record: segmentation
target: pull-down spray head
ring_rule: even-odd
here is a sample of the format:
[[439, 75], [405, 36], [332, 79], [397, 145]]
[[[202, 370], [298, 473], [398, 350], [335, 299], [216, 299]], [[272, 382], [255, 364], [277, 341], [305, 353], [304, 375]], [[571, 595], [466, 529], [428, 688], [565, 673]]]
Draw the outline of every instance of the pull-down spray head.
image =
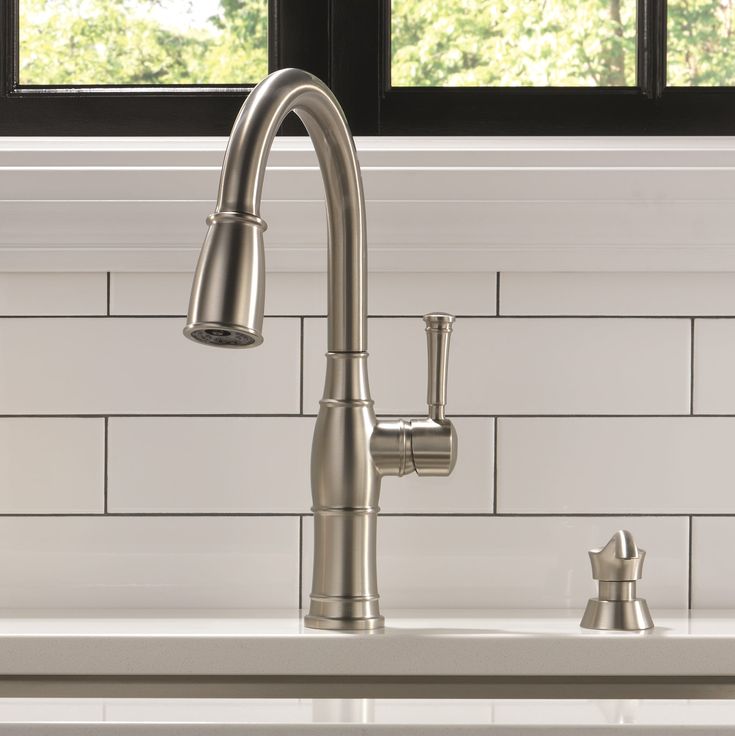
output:
[[265, 221], [253, 215], [220, 211], [207, 218], [209, 226], [195, 275], [184, 334], [192, 340], [214, 346], [234, 348], [254, 347], [261, 344], [265, 286], [263, 232], [266, 228]]

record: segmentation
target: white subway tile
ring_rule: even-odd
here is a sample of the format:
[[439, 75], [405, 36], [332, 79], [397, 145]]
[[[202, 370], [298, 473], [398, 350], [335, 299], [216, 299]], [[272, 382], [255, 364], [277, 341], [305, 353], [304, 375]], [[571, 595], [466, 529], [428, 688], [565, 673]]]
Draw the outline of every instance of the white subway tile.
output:
[[314, 418], [225, 418], [111, 418], [109, 428], [108, 509], [114, 512], [193, 512], [308, 513], [311, 507], [310, 476], [310, 457]]
[[496, 314], [496, 274], [484, 272], [471, 273], [431, 272], [417, 273], [378, 272], [369, 274], [368, 301], [368, 310], [371, 315], [418, 315], [439, 311], [455, 314], [488, 316]]
[[[368, 280], [368, 307], [371, 314], [416, 315], [438, 310], [470, 315], [494, 315], [496, 307], [496, 279], [494, 273], [416, 273], [376, 272], [370, 274]], [[192, 273], [112, 273], [111, 278], [111, 313], [118, 315], [185, 315], [192, 283]], [[327, 281], [325, 273], [313, 273], [269, 272], [267, 276], [265, 312], [269, 315], [325, 315], [327, 311]]]
[[[653, 414], [688, 413], [690, 386], [690, 324], [689, 320], [631, 319], [577, 319], [472, 318], [456, 320], [449, 360], [448, 412], [459, 414]], [[377, 319], [369, 320], [370, 383], [377, 410], [388, 413], [425, 412], [426, 340], [421, 319]], [[304, 381], [304, 412], [314, 412], [322, 393], [326, 345], [326, 322], [322, 319], [305, 320]]]
[[94, 513], [104, 511], [104, 419], [51, 418], [8, 418], [0, 420], [0, 513]]
[[380, 501], [381, 511], [392, 513], [485, 513], [493, 511], [493, 420], [484, 418], [455, 418], [454, 420], [458, 436], [458, 447], [457, 464], [449, 477], [420, 477], [414, 473], [403, 477], [383, 477]]
[[0, 574], [1, 606], [7, 608], [249, 608], [296, 607], [298, 599], [298, 518], [283, 517], [94, 517], [50, 517], [0, 518]]
[[110, 314], [115, 315], [159, 315], [184, 316], [187, 310], [192, 281], [192, 272], [113, 272], [110, 276]]
[[735, 315], [735, 273], [613, 272], [597, 272], [531, 273], [510, 272], [501, 274], [500, 313], [504, 315], [637, 315], [646, 316]]
[[[688, 592], [688, 519], [673, 517], [575, 517], [381, 517], [378, 522], [378, 576], [381, 605], [385, 608], [581, 608], [595, 592], [587, 550], [605, 544], [617, 529], [628, 528], [647, 553], [645, 575], [639, 586], [640, 595], [647, 599], [655, 614], [656, 608], [686, 607]], [[302, 600], [307, 606], [312, 574], [313, 519], [304, 519]]]
[[735, 558], [731, 553], [732, 541], [735, 536], [735, 517], [695, 517], [692, 521], [692, 608], [735, 608], [735, 587], [732, 582], [735, 571]]
[[107, 306], [107, 273], [39, 273], [22, 272], [10, 273], [0, 273], [0, 315], [105, 315]]
[[[111, 313], [121, 315], [186, 315], [192, 284], [193, 274], [189, 272], [169, 273], [120, 273], [111, 273]], [[267, 273], [265, 312], [270, 315], [326, 314], [326, 275], [319, 273], [276, 273]]]
[[732, 377], [735, 373], [735, 320], [725, 319], [720, 320], [699, 319], [695, 321], [694, 338], [694, 413], [705, 414], [728, 414], [735, 413], [735, 382]]
[[732, 449], [735, 444], [735, 419], [702, 417], [664, 418], [502, 418], [498, 420], [498, 512], [514, 513], [735, 513], [735, 468], [732, 463]]
[[0, 363], [0, 414], [176, 413], [280, 413], [297, 412], [299, 408], [299, 372], [300, 324], [298, 320], [278, 319], [265, 320], [265, 344], [254, 350], [219, 350], [196, 344], [182, 336], [182, 319], [115, 318], [111, 319], [0, 319], [0, 344], [3, 348]]
[[[113, 418], [109, 423], [108, 509], [113, 512], [200, 513], [229, 512], [256, 513], [309, 513], [311, 507], [310, 460], [314, 418], [153, 417]], [[492, 462], [493, 424], [491, 419], [464, 418], [456, 421], [461, 443], [459, 457], [454, 473], [448, 478], [420, 478], [414, 474], [400, 478], [384, 478], [380, 507], [386, 511], [415, 513], [492, 512], [493, 467]]]

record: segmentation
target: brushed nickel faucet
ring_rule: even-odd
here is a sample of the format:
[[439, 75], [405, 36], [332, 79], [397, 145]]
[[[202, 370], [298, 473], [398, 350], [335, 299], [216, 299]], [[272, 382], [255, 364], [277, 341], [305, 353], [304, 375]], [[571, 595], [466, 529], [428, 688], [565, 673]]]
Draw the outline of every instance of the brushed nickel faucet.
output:
[[297, 69], [286, 69], [271, 74], [253, 89], [234, 123], [223, 164], [216, 210], [207, 220], [209, 227], [198, 261], [184, 334], [197, 342], [222, 347], [253, 347], [261, 344], [264, 303], [264, 233], [266, 226], [259, 212], [267, 159], [278, 128], [292, 110], [301, 118], [314, 144], [326, 193], [328, 232], [328, 345], [325, 386], [315, 426], [311, 462], [311, 480], [314, 518], [314, 563], [310, 610], [305, 620], [306, 627], [341, 630], [370, 630], [382, 627], [376, 573], [376, 526], [381, 478], [387, 475], [449, 475], [456, 461], [457, 439], [453, 425], [445, 416], [448, 347], [454, 317], [440, 313], [425, 316], [429, 355], [428, 416], [420, 419], [376, 419], [367, 376], [367, 271], [366, 218], [360, 169], [351, 133], [341, 107], [329, 89], [313, 75]]

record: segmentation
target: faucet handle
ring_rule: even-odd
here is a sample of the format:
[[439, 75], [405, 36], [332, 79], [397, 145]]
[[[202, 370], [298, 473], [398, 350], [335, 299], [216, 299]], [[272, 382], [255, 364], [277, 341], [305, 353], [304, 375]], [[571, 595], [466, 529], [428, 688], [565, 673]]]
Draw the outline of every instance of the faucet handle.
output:
[[424, 316], [426, 327], [428, 354], [428, 381], [427, 394], [428, 418], [410, 420], [412, 465], [419, 476], [445, 476], [451, 473], [456, 462], [457, 452], [457, 436], [453, 423], [445, 418], [449, 342], [455, 317], [445, 313], [432, 313]]
[[445, 412], [447, 385], [449, 346], [455, 316], [444, 313], [430, 313], [423, 317], [426, 327], [428, 354], [428, 380], [427, 393], [428, 415], [432, 420], [440, 422], [445, 420]]
[[428, 416], [406, 420], [380, 420], [371, 439], [371, 450], [374, 461], [383, 475], [404, 475], [415, 471], [419, 476], [447, 476], [452, 472], [457, 460], [457, 434], [452, 422], [445, 417], [449, 341], [455, 316], [444, 313], [431, 313], [423, 317], [426, 327], [428, 354], [428, 381], [427, 394]]

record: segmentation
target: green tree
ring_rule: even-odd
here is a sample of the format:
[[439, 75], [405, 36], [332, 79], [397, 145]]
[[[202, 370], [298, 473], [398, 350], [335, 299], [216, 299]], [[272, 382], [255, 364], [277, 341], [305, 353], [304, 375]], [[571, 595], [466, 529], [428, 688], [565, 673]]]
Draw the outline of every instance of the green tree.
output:
[[394, 0], [392, 8], [392, 83], [397, 86], [610, 86], [635, 83], [635, 1], [628, 0]]
[[673, 86], [735, 86], [735, 45], [733, 35], [734, 12], [732, 0], [668, 0], [668, 58], [667, 83]]
[[220, 82], [238, 83], [258, 81], [268, 73], [267, 35], [268, 37], [267, 0], [220, 0], [220, 13], [209, 20], [219, 32], [215, 42], [210, 45], [201, 57], [201, 72], [198, 76]]
[[[392, 83], [397, 86], [633, 86], [636, 82], [636, 0], [392, 0]], [[220, 0], [215, 14], [195, 27], [194, 22], [162, 25], [160, 8], [179, 8], [185, 18], [197, 0], [20, 0], [20, 82], [33, 85], [140, 84], [219, 84], [256, 82], [267, 74], [267, 0]], [[668, 0], [668, 80], [671, 85], [735, 85], [734, 0]]]
[[204, 84], [257, 82], [267, 74], [267, 0], [223, 0], [220, 4], [220, 12], [200, 28], [176, 30], [162, 26], [150, 13], [164, 0], [20, 0], [20, 82], [29, 85], [152, 84]]

